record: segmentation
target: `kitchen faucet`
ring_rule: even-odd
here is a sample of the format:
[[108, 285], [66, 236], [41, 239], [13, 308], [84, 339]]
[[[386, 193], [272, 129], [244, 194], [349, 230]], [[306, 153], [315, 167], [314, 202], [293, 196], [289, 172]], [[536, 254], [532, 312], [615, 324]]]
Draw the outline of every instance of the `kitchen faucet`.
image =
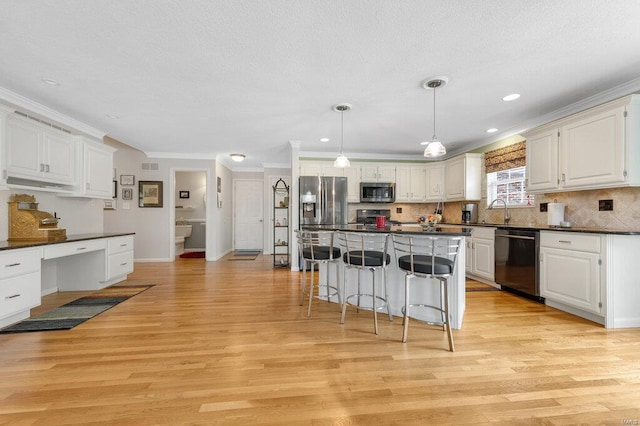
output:
[[493, 209], [494, 204], [498, 201], [501, 201], [504, 205], [504, 225], [508, 225], [511, 218], [510, 215], [507, 205], [506, 201], [504, 199], [496, 198], [490, 204], [488, 208], [489, 210]]

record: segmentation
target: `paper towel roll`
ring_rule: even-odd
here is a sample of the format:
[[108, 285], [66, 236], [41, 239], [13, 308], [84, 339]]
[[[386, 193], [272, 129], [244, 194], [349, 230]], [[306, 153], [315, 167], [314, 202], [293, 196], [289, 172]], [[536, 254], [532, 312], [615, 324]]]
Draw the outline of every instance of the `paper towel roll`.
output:
[[560, 223], [564, 221], [564, 203], [548, 203], [548, 226], [560, 226]]

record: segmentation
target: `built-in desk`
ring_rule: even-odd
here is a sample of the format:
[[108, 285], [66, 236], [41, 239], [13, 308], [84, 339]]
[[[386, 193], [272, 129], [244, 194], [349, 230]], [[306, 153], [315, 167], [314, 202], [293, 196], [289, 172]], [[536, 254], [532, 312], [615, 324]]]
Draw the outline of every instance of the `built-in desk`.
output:
[[127, 279], [127, 274], [133, 272], [133, 233], [97, 233], [70, 235], [63, 241], [9, 242], [0, 242], [0, 328], [29, 317], [31, 308], [40, 305], [42, 296], [60, 291], [97, 290]]

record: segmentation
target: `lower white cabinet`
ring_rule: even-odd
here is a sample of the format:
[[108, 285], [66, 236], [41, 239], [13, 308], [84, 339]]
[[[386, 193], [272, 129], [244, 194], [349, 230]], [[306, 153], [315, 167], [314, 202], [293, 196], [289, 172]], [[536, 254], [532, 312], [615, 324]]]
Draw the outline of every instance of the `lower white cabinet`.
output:
[[603, 286], [602, 261], [603, 235], [562, 232], [541, 232], [540, 243], [540, 293], [548, 302], [558, 302], [568, 306], [599, 315], [603, 314]]
[[111, 280], [120, 276], [126, 275], [134, 271], [133, 236], [124, 236], [122, 237], [112, 238], [108, 240], [107, 249], [107, 257], [105, 281]]
[[0, 327], [10, 324], [28, 317], [30, 309], [41, 304], [41, 266], [40, 262], [41, 252], [39, 248], [28, 249], [9, 250], [0, 254]]
[[466, 238], [466, 249], [465, 268], [468, 275], [474, 278], [479, 278], [491, 282], [495, 282], [495, 228], [483, 227], [472, 227], [472, 236]]

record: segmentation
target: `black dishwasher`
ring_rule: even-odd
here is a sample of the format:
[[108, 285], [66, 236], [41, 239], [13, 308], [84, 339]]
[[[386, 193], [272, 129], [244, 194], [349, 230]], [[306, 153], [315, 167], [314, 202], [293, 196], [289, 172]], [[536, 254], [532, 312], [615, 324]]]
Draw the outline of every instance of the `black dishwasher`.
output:
[[539, 231], [523, 229], [508, 229], [497, 229], [495, 233], [495, 280], [503, 289], [538, 302], [544, 303], [544, 298], [540, 296], [539, 287], [538, 261], [539, 255]]

